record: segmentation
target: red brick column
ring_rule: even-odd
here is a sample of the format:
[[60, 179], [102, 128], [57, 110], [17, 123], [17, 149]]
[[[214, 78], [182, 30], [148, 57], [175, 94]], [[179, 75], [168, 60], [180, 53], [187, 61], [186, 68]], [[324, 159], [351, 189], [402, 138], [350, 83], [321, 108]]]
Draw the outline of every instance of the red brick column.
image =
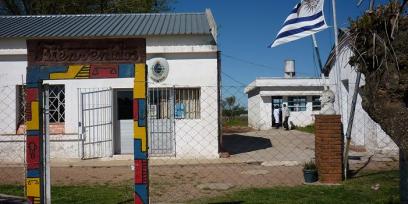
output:
[[341, 115], [316, 115], [316, 120], [315, 124], [316, 128], [315, 133], [315, 157], [316, 163], [318, 170], [319, 181], [322, 183], [340, 183], [343, 179], [343, 167], [342, 163], [343, 157], [344, 140], [343, 139], [342, 132]]

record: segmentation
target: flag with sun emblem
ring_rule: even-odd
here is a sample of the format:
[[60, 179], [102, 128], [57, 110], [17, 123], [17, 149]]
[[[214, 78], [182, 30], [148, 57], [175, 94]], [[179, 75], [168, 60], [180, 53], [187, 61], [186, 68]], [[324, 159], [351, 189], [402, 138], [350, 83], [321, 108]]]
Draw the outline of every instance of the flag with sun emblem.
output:
[[325, 21], [323, 10], [324, 6], [324, 0], [303, 0], [297, 4], [285, 21], [282, 27], [273, 43], [268, 47], [273, 47], [305, 37], [326, 29], [328, 27]]

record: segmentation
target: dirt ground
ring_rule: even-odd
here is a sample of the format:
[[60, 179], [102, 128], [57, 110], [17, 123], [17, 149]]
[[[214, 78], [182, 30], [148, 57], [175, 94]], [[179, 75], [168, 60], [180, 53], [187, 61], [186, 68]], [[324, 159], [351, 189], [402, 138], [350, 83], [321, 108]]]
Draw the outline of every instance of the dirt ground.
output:
[[[185, 166], [181, 165], [163, 166], [154, 166], [150, 168], [150, 189], [152, 201], [157, 202], [178, 202], [202, 197], [218, 195], [238, 188], [259, 187], [265, 187], [277, 185], [287, 185], [291, 186], [301, 184], [303, 179], [300, 167], [264, 167], [257, 164], [217, 164], [213, 165], [191, 165]], [[55, 167], [51, 168], [52, 185], [84, 185], [107, 184], [111, 185], [128, 183], [132, 186], [133, 172], [129, 166], [86, 166], [82, 167], [74, 166], [72, 167]], [[4, 175], [16, 175], [14, 176], [0, 177], [0, 184], [21, 184], [23, 177], [12, 173], [23, 169], [17, 167], [0, 168]], [[219, 183], [231, 185], [231, 189], [223, 190], [199, 189], [198, 184]]]
[[[170, 165], [154, 166], [150, 167], [150, 188], [151, 198], [153, 202], [180, 202], [198, 198], [218, 195], [243, 188], [258, 187], [289, 186], [301, 185], [303, 181], [302, 169], [301, 166], [294, 166], [290, 167], [278, 166], [271, 167], [263, 166], [257, 163], [251, 164], [219, 164], [197, 165]], [[130, 165], [125, 166], [74, 166], [54, 167], [51, 169], [52, 185], [95, 185], [99, 184], [120, 185], [127, 184], [132, 185], [133, 175]], [[22, 184], [24, 176], [14, 173], [23, 171], [22, 167], [0, 167], [0, 184]], [[365, 166], [364, 170], [385, 170], [398, 168], [398, 162], [372, 162]], [[197, 188], [201, 184], [208, 184], [211, 183], [228, 184], [231, 188], [227, 190], [214, 190], [207, 188]]]
[[[257, 187], [292, 186], [301, 185], [303, 181], [302, 163], [314, 158], [314, 138], [312, 134], [297, 131], [270, 130], [235, 133], [225, 133], [223, 141], [224, 150], [229, 151], [230, 157], [226, 158], [209, 160], [198, 159], [186, 160], [153, 158], [149, 161], [150, 189], [151, 198], [153, 202], [181, 202], [204, 197], [219, 195], [244, 188]], [[129, 159], [87, 160], [64, 161], [58, 160], [51, 162], [51, 171], [52, 185], [96, 185], [100, 184], [115, 185], [127, 185], [132, 186], [133, 182], [132, 159], [131, 154]], [[360, 159], [350, 161], [352, 173], [349, 175], [357, 175], [364, 171], [378, 171], [394, 169], [398, 169], [398, 161], [387, 156], [381, 155], [372, 156], [362, 153], [357, 153], [362, 155], [354, 157]], [[0, 185], [9, 184], [24, 185], [24, 168], [16, 166], [5, 166], [0, 164]], [[227, 187], [227, 189], [211, 189], [212, 184], [220, 184]]]

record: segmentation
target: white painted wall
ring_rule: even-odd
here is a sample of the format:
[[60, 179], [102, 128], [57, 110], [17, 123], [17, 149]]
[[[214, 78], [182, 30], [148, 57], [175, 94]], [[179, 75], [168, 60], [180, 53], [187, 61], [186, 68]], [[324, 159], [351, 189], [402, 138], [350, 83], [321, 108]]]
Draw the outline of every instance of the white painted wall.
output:
[[[4, 164], [4, 163], [15, 164], [23, 164], [25, 157], [25, 144], [23, 135], [2, 135], [0, 138], [0, 162]], [[50, 135], [50, 144], [51, 158], [79, 158], [80, 148], [80, 144], [78, 140], [77, 141], [78, 135]]]
[[176, 149], [176, 158], [218, 158], [218, 116], [217, 77], [217, 57], [216, 53], [198, 53], [196, 54], [175, 54], [149, 55], [148, 59], [155, 57], [163, 57], [167, 59], [170, 68], [168, 77], [163, 81], [159, 83], [154, 82], [149, 79], [149, 87], [190, 87], [195, 88], [199, 87], [201, 95], [200, 99], [201, 109], [201, 115], [200, 119], [176, 119], [175, 123]]
[[[148, 60], [154, 57], [163, 57], [167, 59], [169, 64], [170, 70], [167, 79], [160, 83], [156, 83], [149, 80], [149, 87], [188, 87], [201, 88], [201, 118], [193, 120], [186, 119], [180, 120], [176, 120], [176, 158], [218, 158], [218, 124], [217, 71], [217, 46], [212, 41], [212, 37], [204, 35], [197, 36], [172, 36], [150, 37], [146, 38], [147, 48], [147, 58]], [[78, 88], [133, 88], [133, 79], [85, 79], [83, 80], [56, 80], [44, 81], [44, 83], [65, 85], [65, 133], [71, 135], [75, 135], [75, 137], [65, 136], [75, 141], [78, 136]], [[24, 39], [0, 39], [0, 87], [11, 85], [11, 93], [14, 93], [10, 98], [15, 98], [15, 85], [25, 81], [25, 73], [27, 64], [26, 59], [26, 47]], [[78, 156], [78, 148], [74, 148], [66, 142], [61, 142], [61, 145], [51, 150], [66, 151], [76, 151], [75, 155]], [[15, 126], [8, 127], [9, 132], [14, 134]], [[0, 110], [12, 110], [0, 104]], [[11, 111], [6, 115], [15, 116], [15, 112]], [[71, 157], [72, 153], [66, 153], [67, 157]], [[54, 156], [64, 157], [63, 153]], [[0, 122], [0, 131], [4, 128]]]
[[[390, 138], [381, 128], [377, 123], [372, 120], [362, 107], [362, 99], [360, 95], [358, 95], [351, 137], [352, 137], [352, 144], [366, 147], [370, 151], [395, 151], [398, 149], [394, 142]], [[346, 50], [340, 53], [338, 66], [340, 67], [340, 74], [336, 75], [334, 64], [329, 74], [329, 80], [330, 88], [334, 93], [341, 92], [340, 97], [336, 98], [335, 108], [338, 114], [342, 114], [343, 131], [346, 132], [348, 124], [349, 113], [350, 113], [353, 95], [355, 91], [355, 83], [357, 75], [355, 69], [348, 64], [349, 59], [352, 55], [351, 50]], [[349, 80], [345, 82], [346, 86], [341, 82], [337, 87], [337, 76], [341, 75], [341, 80]], [[364, 78], [363, 75], [359, 86], [365, 85]], [[346, 89], [348, 84], [348, 90]]]
[[26, 61], [6, 61], [4, 58], [3, 61], [0, 55], [0, 118], [0, 134], [15, 134], [16, 130], [16, 110], [17, 106], [16, 101], [16, 85], [22, 84], [22, 81], [25, 81]]

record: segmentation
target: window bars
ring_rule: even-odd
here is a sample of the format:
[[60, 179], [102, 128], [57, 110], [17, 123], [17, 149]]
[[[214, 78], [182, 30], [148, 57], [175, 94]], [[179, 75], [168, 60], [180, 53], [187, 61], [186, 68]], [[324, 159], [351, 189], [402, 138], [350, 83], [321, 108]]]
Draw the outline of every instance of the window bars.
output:
[[49, 88], [49, 98], [50, 118], [50, 122], [52, 123], [56, 123], [65, 122], [65, 86], [63, 85], [50, 85]]

